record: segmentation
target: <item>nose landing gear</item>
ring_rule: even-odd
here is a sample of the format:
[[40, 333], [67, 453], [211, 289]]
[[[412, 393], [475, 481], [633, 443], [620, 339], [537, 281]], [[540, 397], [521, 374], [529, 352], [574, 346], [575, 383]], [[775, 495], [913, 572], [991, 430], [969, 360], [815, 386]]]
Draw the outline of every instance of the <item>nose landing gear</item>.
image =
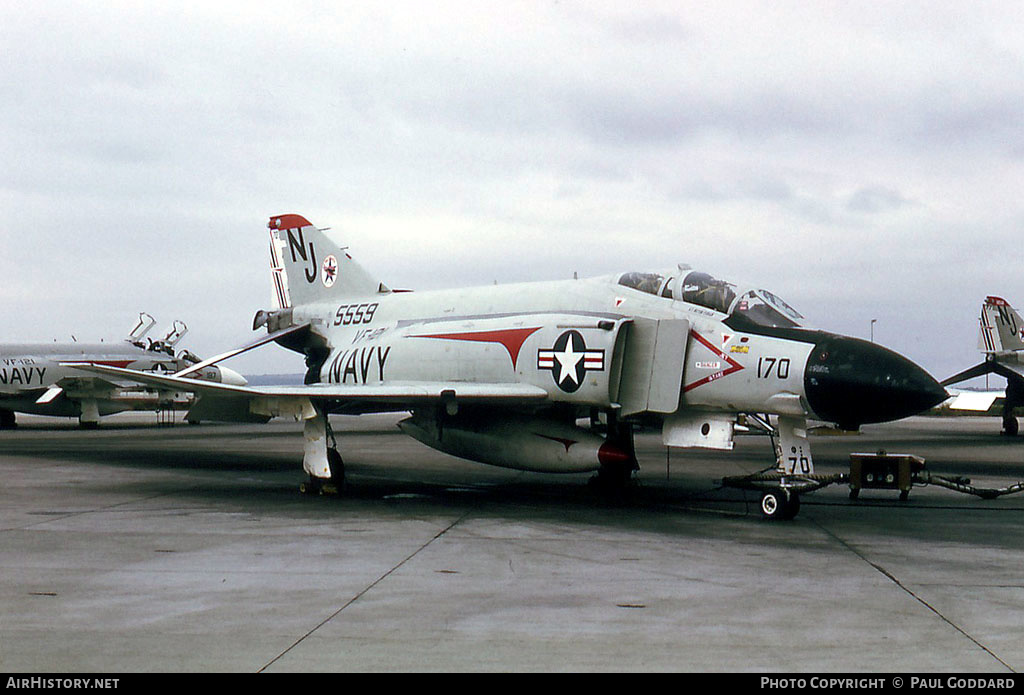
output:
[[798, 514], [800, 507], [800, 500], [797, 492], [783, 488], [769, 490], [763, 494], [760, 504], [761, 511], [765, 519], [772, 520], [778, 519], [785, 520], [792, 520]]

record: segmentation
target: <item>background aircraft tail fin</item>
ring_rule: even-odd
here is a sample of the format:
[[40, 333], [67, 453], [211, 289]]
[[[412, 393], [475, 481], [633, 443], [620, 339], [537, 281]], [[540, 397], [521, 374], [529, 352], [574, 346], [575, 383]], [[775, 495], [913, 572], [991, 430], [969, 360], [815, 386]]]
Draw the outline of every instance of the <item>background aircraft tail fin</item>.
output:
[[318, 229], [302, 216], [295, 214], [274, 215], [269, 219], [270, 239], [271, 271], [273, 283], [273, 298], [276, 309], [311, 303], [331, 301], [347, 297], [371, 295], [390, 291], [384, 284], [376, 280], [347, 253], [346, 247], [341, 246], [326, 230]]
[[980, 323], [979, 349], [986, 353], [996, 353], [1004, 351], [1024, 349], [1024, 322], [1019, 315], [1007, 301], [998, 297], [988, 296], [983, 304]]

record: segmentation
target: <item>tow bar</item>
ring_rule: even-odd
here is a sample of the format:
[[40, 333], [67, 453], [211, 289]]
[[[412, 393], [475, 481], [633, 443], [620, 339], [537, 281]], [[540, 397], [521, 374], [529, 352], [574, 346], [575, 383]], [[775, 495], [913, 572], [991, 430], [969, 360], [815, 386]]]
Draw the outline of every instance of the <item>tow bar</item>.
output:
[[999, 488], [979, 487], [972, 485], [970, 479], [962, 476], [952, 477], [934, 475], [925, 470], [924, 458], [909, 454], [889, 454], [884, 451], [873, 453], [851, 453], [850, 458], [850, 472], [834, 474], [794, 474], [773, 470], [742, 476], [723, 477], [722, 486], [763, 492], [760, 509], [766, 518], [792, 519], [799, 509], [799, 494], [812, 492], [834, 484], [847, 483], [850, 488], [850, 500], [858, 499], [861, 489], [878, 489], [899, 490], [899, 500], [906, 501], [913, 486], [933, 485], [987, 499], [1024, 492], [1024, 481]]

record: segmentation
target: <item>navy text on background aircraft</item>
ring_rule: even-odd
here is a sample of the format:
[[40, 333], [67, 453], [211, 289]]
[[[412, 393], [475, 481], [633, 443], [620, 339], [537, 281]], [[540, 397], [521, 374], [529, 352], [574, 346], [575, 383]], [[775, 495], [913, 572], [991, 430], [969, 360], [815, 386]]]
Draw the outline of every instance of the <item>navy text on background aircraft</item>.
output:
[[[1024, 321], [1007, 301], [998, 297], [988, 296], [983, 304], [980, 319], [979, 348], [985, 355], [984, 361], [943, 381], [941, 385], [946, 386], [991, 373], [1004, 377], [1007, 381], [1003, 403], [1003, 433], [1015, 437], [1019, 431], [1014, 409], [1024, 405]], [[986, 411], [998, 397], [994, 392], [987, 392], [987, 398], [982, 394], [965, 393], [951, 404], [950, 408]]]
[[[599, 482], [624, 484], [638, 467], [633, 441], [634, 425], [659, 426], [665, 446], [731, 449], [738, 418], [762, 423], [774, 436], [777, 468], [794, 478], [814, 473], [807, 431], [809, 417], [848, 429], [916, 414], [944, 400], [947, 394], [932, 377], [905, 357], [868, 341], [805, 328], [800, 315], [771, 291], [729, 282], [683, 266], [668, 272], [628, 272], [606, 277], [421, 292], [393, 291], [361, 267], [338, 242], [297, 214], [273, 216], [269, 223], [275, 309], [258, 312], [253, 328], [267, 326], [267, 335], [210, 362], [273, 340], [305, 356], [305, 385], [255, 388], [203, 383], [200, 401], [218, 401], [221, 413], [236, 407], [241, 415], [294, 415], [305, 420], [304, 468], [313, 489], [343, 482], [344, 468], [327, 414], [410, 411], [400, 428], [423, 443], [459, 457], [526, 471], [577, 473], [597, 471]], [[797, 497], [783, 481], [761, 501], [766, 515], [794, 515]], [[182, 380], [95, 366], [94, 371], [138, 378], [151, 384], [178, 387]]]
[[[94, 373], [85, 372], [70, 363], [85, 363], [168, 373], [176, 372], [200, 360], [184, 350], [175, 356], [174, 347], [188, 330], [182, 322], [176, 322], [164, 338], [157, 340], [144, 338], [156, 322], [144, 312], [130, 335], [122, 341], [107, 343], [52, 343], [0, 345], [0, 428], [7, 429], [16, 426], [16, 412], [48, 416], [77, 417], [82, 427], [95, 427], [102, 416], [130, 410], [158, 410], [172, 406], [181, 392], [188, 393], [189, 388], [162, 389], [140, 388], [136, 382], [122, 378], [99, 377]], [[195, 375], [200, 378], [239, 385], [247, 384], [243, 377], [226, 367], [206, 367]]]

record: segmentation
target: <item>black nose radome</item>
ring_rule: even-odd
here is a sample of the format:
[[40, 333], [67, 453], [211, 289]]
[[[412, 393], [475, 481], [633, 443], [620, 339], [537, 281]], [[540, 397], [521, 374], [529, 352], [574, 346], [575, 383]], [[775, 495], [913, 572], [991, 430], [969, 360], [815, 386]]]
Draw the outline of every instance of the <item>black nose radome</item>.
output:
[[947, 399], [947, 393], [925, 370], [903, 356], [873, 343], [851, 337], [831, 336], [818, 342], [809, 357], [805, 372], [805, 389], [809, 406], [820, 419], [835, 423], [845, 429], [856, 429], [859, 425], [895, 420], [917, 414]]

